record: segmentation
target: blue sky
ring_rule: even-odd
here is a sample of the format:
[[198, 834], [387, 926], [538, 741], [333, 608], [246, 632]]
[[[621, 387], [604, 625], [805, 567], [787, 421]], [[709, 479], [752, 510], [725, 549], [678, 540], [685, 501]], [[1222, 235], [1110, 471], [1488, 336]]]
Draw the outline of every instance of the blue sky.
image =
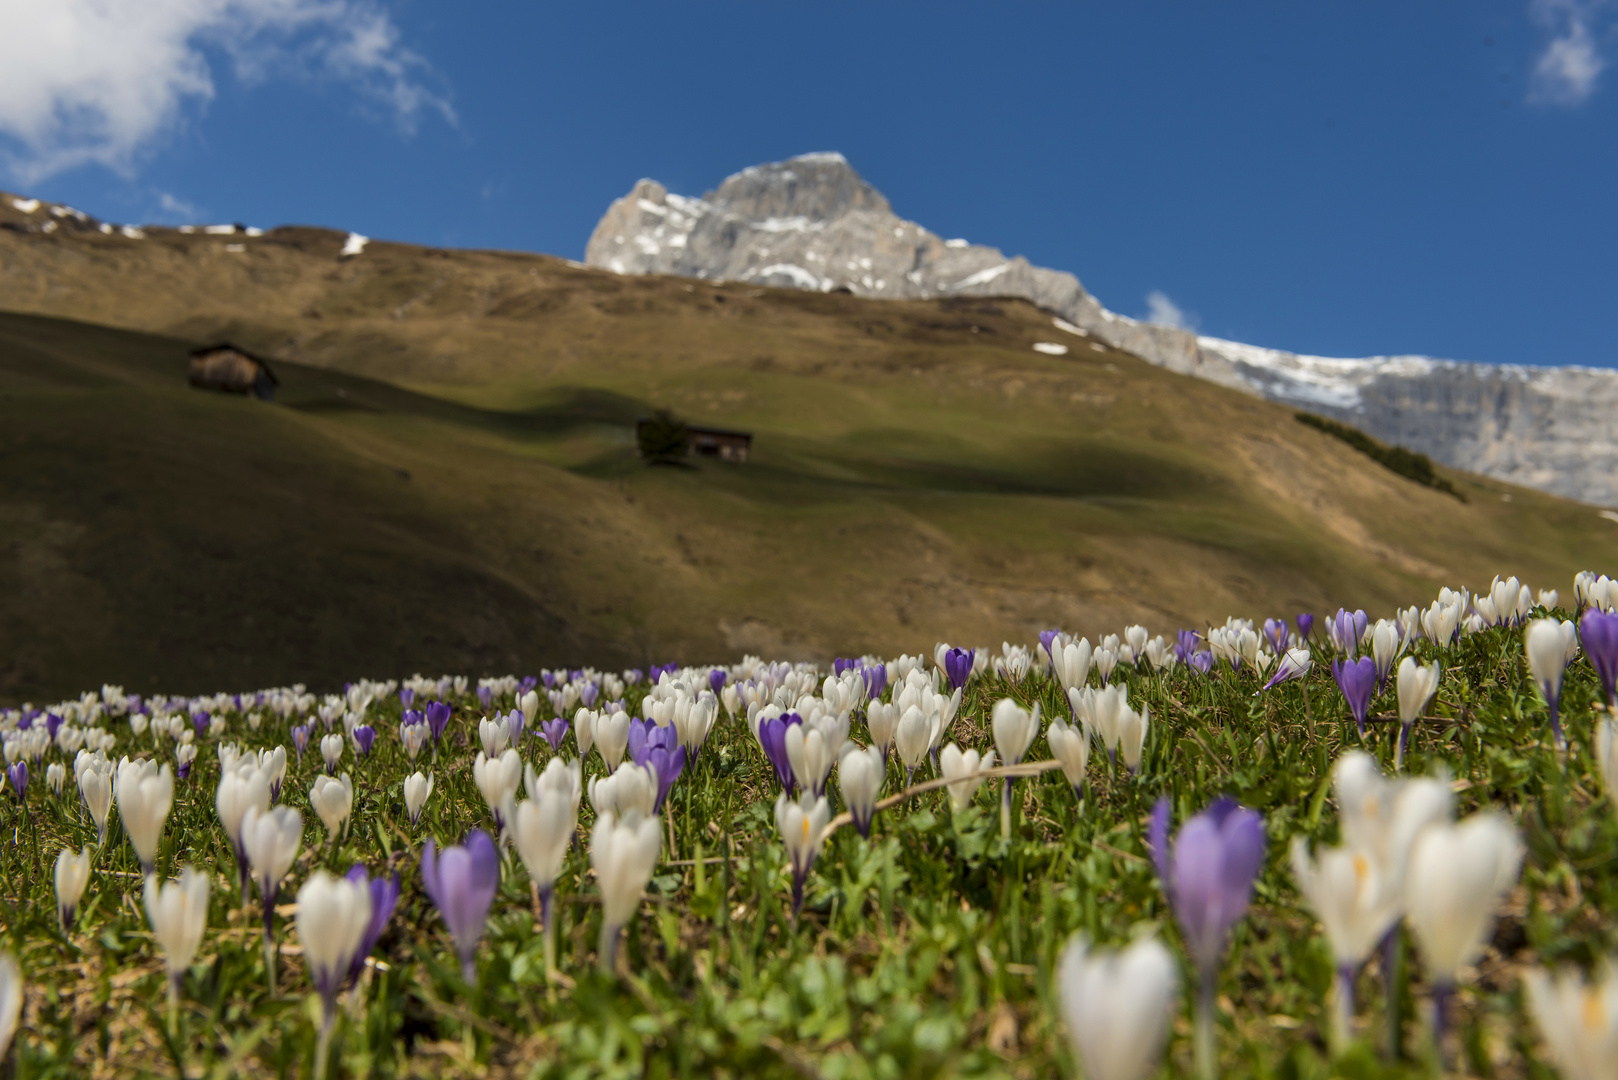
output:
[[1449, 3], [779, 4], [526, 4], [351, 0], [0, 0], [0, 20], [34, 43], [0, 65], [0, 184], [120, 221], [312, 223], [429, 244], [534, 250], [578, 258], [600, 212], [643, 175], [693, 195], [747, 165], [813, 150], [840, 150], [908, 219], [1076, 274], [1109, 308], [1133, 315], [1174, 312], [1207, 333], [1295, 351], [1344, 356], [1407, 352], [1497, 362], [1618, 364], [1618, 332], [1608, 304], [1618, 278], [1618, 93], [1607, 66], [1618, 53], [1618, 1], [1578, 0]]

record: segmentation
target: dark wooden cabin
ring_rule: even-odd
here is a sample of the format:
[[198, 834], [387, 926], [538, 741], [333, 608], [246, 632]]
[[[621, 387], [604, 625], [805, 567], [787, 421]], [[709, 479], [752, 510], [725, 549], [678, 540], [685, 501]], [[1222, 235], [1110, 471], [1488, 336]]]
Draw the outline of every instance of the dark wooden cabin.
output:
[[219, 343], [194, 350], [190, 355], [189, 382], [192, 387], [232, 393], [249, 394], [263, 401], [273, 401], [279, 381], [265, 360], [229, 343]]
[[724, 461], [744, 463], [748, 460], [752, 438], [750, 433], [720, 429], [689, 426], [691, 453], [698, 456], [714, 458]]

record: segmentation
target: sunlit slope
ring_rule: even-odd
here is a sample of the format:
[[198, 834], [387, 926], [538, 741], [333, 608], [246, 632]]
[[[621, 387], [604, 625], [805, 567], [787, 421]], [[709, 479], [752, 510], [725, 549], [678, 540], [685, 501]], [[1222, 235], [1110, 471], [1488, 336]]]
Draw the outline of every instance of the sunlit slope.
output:
[[[200, 341], [226, 337], [282, 358], [283, 402], [272, 407], [186, 389], [183, 344], [28, 318], [4, 320], [2, 409], [23, 470], [0, 475], [8, 532], [32, 538], [18, 550], [56, 576], [8, 563], [4, 573], [56, 583], [7, 593], [7, 630], [20, 644], [7, 686], [76, 686], [128, 649], [126, 671], [162, 662], [205, 687], [357, 669], [530, 668], [543, 663], [719, 657], [751, 648], [798, 655], [927, 648], [940, 637], [994, 644], [1054, 623], [1095, 634], [1137, 619], [1162, 632], [1237, 610], [1260, 615], [1357, 603], [1413, 603], [1441, 582], [1483, 584], [1497, 571], [1565, 589], [1577, 568], [1612, 568], [1618, 526], [1583, 506], [1449, 472], [1469, 503], [1411, 484], [1268, 404], [1092, 346], [1021, 301], [893, 302], [603, 274], [544, 257], [373, 244], [358, 258], [340, 259], [341, 233], [280, 229], [226, 254], [222, 238], [158, 233], [148, 239], [0, 235], [5, 304]], [[757, 435], [750, 465], [648, 470], [633, 459], [629, 423], [653, 405]], [[164, 622], [185, 624], [189, 649], [157, 645]], [[102, 475], [122, 475], [135, 494], [104, 501]], [[212, 565], [205, 541], [230, 535], [231, 560]], [[101, 605], [93, 619], [68, 615], [73, 595]], [[1034, 352], [1040, 340], [1068, 345], [1065, 357]], [[107, 649], [71, 672], [59, 665]]]

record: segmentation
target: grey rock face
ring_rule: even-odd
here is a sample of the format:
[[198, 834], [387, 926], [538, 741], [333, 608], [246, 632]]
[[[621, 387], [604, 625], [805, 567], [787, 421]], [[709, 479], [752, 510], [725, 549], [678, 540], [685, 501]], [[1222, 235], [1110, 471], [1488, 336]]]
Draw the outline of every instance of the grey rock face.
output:
[[626, 274], [655, 273], [826, 291], [841, 289], [872, 298], [921, 298], [964, 295], [1011, 296], [1029, 300], [1058, 316], [1067, 326], [1163, 367], [1350, 422], [1374, 436], [1427, 454], [1444, 464], [1605, 506], [1618, 504], [1618, 372], [1601, 369], [1482, 365], [1415, 357], [1336, 359], [1304, 356], [1215, 339], [1110, 313], [1071, 273], [1038, 267], [989, 247], [944, 239], [896, 215], [880, 192], [864, 181], [839, 153], [818, 153], [745, 169], [699, 199], [670, 193], [654, 180], [643, 180], [610, 207], [588, 240], [586, 264]]

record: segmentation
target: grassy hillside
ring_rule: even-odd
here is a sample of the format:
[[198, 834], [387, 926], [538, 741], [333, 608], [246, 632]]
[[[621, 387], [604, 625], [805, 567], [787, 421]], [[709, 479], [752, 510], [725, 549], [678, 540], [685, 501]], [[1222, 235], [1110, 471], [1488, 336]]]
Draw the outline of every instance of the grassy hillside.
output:
[[[105, 679], [178, 690], [413, 670], [524, 670], [565, 661], [613, 663], [734, 656], [744, 650], [811, 657], [866, 650], [929, 649], [937, 638], [999, 643], [1056, 623], [1092, 635], [1138, 620], [1160, 632], [1241, 611], [1255, 615], [1417, 601], [1439, 583], [1483, 585], [1497, 571], [1566, 590], [1576, 569], [1612, 569], [1618, 528], [1587, 507], [1442, 469], [1468, 503], [1400, 477], [1278, 407], [1158, 369], [1054, 328], [1049, 316], [1020, 301], [871, 302], [852, 297], [616, 277], [539, 256], [371, 245], [357, 258], [339, 259], [342, 233], [286, 228], [259, 238], [152, 232], [143, 241], [63, 228], [49, 235], [0, 230], [0, 304], [20, 314], [0, 318], [0, 416], [10, 467], [0, 472], [0, 700], [64, 693]], [[655, 406], [757, 435], [751, 464], [647, 469], [633, 458], [631, 420]], [[278, 358], [284, 393], [275, 406], [187, 389], [183, 361], [190, 343], [225, 337]], [[1066, 357], [1035, 353], [1035, 341], [1067, 343]]]

